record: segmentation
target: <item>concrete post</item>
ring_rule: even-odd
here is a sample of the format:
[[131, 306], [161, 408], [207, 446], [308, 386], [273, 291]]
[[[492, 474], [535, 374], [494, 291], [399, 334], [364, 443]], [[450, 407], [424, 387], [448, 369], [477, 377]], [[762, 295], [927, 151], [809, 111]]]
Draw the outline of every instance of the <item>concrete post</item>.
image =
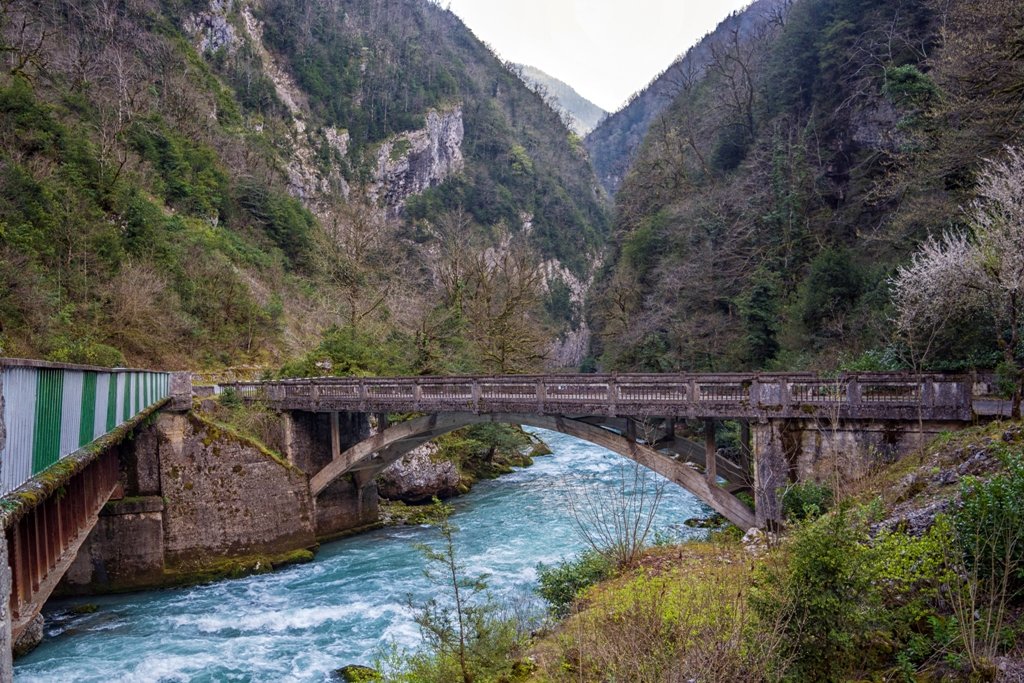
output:
[[284, 411], [279, 413], [281, 421], [282, 438], [284, 454], [288, 462], [293, 465], [296, 465], [296, 456], [294, 442], [294, 428], [291, 411]]
[[705, 471], [707, 479], [711, 485], [717, 485], [717, 447], [714, 420], [707, 419], [704, 424], [705, 438]]
[[192, 407], [192, 375], [188, 372], [176, 372], [171, 374], [170, 387], [170, 393], [171, 399], [168, 410], [175, 412], [188, 412]]
[[8, 557], [8, 549], [5, 534], [0, 539], [0, 681], [11, 681], [13, 676], [12, 651], [13, 647], [12, 636], [12, 624], [10, 606], [10, 598], [12, 587], [12, 580]]
[[[6, 428], [4, 416], [5, 410], [4, 385], [4, 375], [2, 371], [2, 367], [0, 367], [0, 453], [3, 453], [6, 443]], [[0, 460], [0, 474], [2, 474], [3, 468], [5, 463]]]
[[331, 446], [331, 460], [335, 460], [340, 456], [341, 452], [339, 414], [337, 411], [329, 413], [330, 424]]
[[753, 431], [753, 451], [755, 462], [755, 479], [754, 488], [756, 525], [761, 529], [776, 527], [782, 522], [781, 506], [778, 492], [787, 482], [787, 474], [788, 470], [781, 437], [781, 425], [778, 421], [768, 420], [757, 425]]
[[751, 429], [749, 420], [740, 420], [740, 449], [741, 461], [744, 472], [749, 474], [751, 461], [752, 450]]

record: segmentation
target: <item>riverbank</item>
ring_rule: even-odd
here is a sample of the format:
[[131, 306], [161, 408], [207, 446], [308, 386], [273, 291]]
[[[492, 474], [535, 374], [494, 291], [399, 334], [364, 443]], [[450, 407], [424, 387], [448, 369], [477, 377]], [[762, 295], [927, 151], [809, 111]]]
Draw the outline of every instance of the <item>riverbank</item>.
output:
[[[52, 603], [47, 610], [47, 636], [39, 648], [16, 663], [16, 680], [37, 683], [55, 683], [69, 680], [90, 683], [112, 680], [224, 680], [232, 677], [307, 682], [330, 681], [332, 671], [352, 663], [372, 665], [382, 646], [413, 650], [422, 644], [407, 598], [418, 605], [438, 595], [437, 588], [423, 577], [424, 558], [415, 545], [437, 543], [437, 529], [425, 525], [385, 528], [322, 546], [313, 561], [271, 573], [181, 589], [88, 598], [99, 609], [89, 614], [69, 614], [86, 599]], [[489, 574], [489, 591], [499, 600], [518, 605], [533, 599], [538, 563], [554, 564], [582, 550], [566, 500], [565, 488], [572, 482], [585, 481], [597, 495], [619, 489], [619, 467], [632, 465], [609, 452], [560, 434], [541, 433], [554, 453], [498, 479], [479, 481], [468, 494], [453, 499], [456, 542], [462, 560], [476, 572]], [[680, 538], [699, 534], [683, 525], [684, 520], [705, 514], [707, 509], [684, 490], [667, 488], [655, 527]]]
[[533, 643], [527, 654], [537, 670], [519, 680], [537, 683], [627, 679], [641, 669], [651, 682], [674, 679], [753, 681], [780, 679], [807, 680], [1024, 681], [1024, 438], [1021, 423], [992, 424], [939, 438], [924, 452], [878, 470], [862, 481], [846, 484], [834, 505], [820, 488], [794, 488], [788, 499], [788, 532], [782, 538], [741, 538], [736, 530], [712, 534], [710, 541], [651, 549], [631, 568], [582, 590], [567, 617]]

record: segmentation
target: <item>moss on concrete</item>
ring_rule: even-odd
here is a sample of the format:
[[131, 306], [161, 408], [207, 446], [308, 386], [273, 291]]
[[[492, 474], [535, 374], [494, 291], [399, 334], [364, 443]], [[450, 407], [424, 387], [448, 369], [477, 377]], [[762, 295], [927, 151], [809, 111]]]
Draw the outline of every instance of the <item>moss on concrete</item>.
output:
[[381, 524], [388, 526], [414, 526], [437, 523], [444, 517], [444, 502], [435, 502], [422, 505], [410, 505], [400, 501], [393, 501], [381, 500], [379, 506], [380, 510]]
[[193, 411], [189, 413], [189, 419], [195, 431], [204, 433], [203, 445], [208, 448], [212, 448], [213, 455], [219, 455], [219, 449], [215, 446], [216, 442], [223, 440], [233, 441], [255, 449], [263, 455], [285, 468], [299, 473], [303, 472], [285, 459], [286, 458], [250, 435], [244, 434], [232, 426]]
[[207, 561], [198, 561], [164, 571], [164, 586], [181, 586], [202, 584], [225, 579], [241, 578], [247, 576], [267, 573], [288, 566], [312, 561], [315, 555], [312, 549], [301, 549], [274, 555], [254, 555], [226, 558], [218, 558]]

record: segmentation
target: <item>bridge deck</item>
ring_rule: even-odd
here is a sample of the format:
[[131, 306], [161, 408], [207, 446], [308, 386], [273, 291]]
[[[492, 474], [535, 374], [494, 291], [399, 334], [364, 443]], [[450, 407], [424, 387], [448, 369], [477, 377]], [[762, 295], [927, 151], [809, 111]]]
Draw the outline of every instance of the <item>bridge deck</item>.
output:
[[812, 374], [722, 374], [716, 375], [638, 374], [630, 375], [561, 375], [476, 377], [322, 378], [226, 384], [247, 400], [261, 400], [278, 409], [318, 412], [418, 412], [529, 413], [549, 415], [652, 416], [698, 419], [784, 418], [821, 419], [970, 421], [973, 414], [973, 382], [968, 378], [937, 375], [861, 374], [828, 379]]

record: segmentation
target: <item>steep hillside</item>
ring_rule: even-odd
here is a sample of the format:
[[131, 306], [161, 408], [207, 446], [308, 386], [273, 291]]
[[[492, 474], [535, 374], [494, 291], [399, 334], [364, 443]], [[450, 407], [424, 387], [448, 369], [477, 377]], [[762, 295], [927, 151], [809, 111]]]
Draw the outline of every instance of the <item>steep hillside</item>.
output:
[[[1024, 8], [1018, 2], [912, 1], [795, 0], [784, 22], [715, 49], [701, 77], [691, 81], [645, 138], [631, 172], [619, 192], [612, 255], [595, 288], [591, 312], [596, 334], [594, 352], [603, 367], [623, 369], [825, 368], [843, 364], [868, 370], [904, 366], [911, 360], [904, 345], [891, 336], [888, 278], [925, 237], [951, 227], [968, 228], [963, 208], [973, 200], [977, 169], [1024, 135]], [[928, 342], [934, 368], [991, 367], [997, 361], [989, 324], [980, 319], [951, 335]]]
[[609, 116], [587, 136], [585, 143], [600, 181], [610, 196], [615, 194], [629, 170], [648, 131], [677, 97], [703, 78], [716, 53], [728, 48], [730, 42], [737, 39], [745, 41], [783, 21], [792, 0], [756, 0], [746, 10], [732, 15], [653, 80], [646, 88], [632, 97], [626, 106]]
[[534, 67], [527, 65], [516, 65], [520, 72], [525, 82], [553, 99], [553, 104], [568, 115], [572, 130], [581, 136], [585, 136], [597, 126], [608, 113], [597, 105], [588, 100], [575, 91], [570, 85]]
[[[607, 229], [599, 192], [582, 149], [554, 113], [452, 15], [428, 0], [313, 2], [286, 0], [164, 0], [36, 3], [18, 0], [0, 5], [0, 36], [5, 66], [0, 89], [0, 353], [79, 361], [154, 365], [269, 363], [342, 338], [349, 371], [401, 372], [539, 367], [544, 361], [572, 364], [581, 344], [555, 344], [580, 324], [580, 301]], [[497, 339], [515, 336], [515, 348]]]

